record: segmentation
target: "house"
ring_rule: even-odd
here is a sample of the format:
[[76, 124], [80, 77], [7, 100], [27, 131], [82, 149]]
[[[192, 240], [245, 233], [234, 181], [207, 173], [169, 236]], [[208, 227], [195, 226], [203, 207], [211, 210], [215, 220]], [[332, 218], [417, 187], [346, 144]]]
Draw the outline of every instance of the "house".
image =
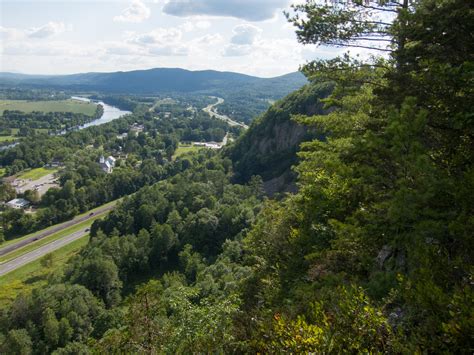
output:
[[115, 167], [116, 159], [112, 156], [110, 156], [105, 159], [104, 156], [101, 156], [99, 162], [99, 164], [102, 170], [107, 173], [111, 173], [112, 172], [114, 167]]
[[29, 201], [22, 198], [16, 198], [6, 203], [7, 206], [12, 208], [19, 209], [28, 207], [30, 203]]
[[211, 142], [194, 142], [194, 146], [198, 146], [207, 148], [216, 149], [220, 149], [221, 147], [221, 145], [217, 143]]
[[135, 136], [144, 131], [144, 125], [135, 123], [130, 127], [130, 132], [134, 134]]

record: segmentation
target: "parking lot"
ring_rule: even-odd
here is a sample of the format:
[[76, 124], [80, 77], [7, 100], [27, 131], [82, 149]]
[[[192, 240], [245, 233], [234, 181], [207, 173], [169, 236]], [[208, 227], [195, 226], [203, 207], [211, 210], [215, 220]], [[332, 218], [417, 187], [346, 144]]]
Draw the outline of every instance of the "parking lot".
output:
[[17, 179], [13, 181], [12, 186], [14, 186], [18, 194], [23, 193], [27, 190], [36, 190], [40, 197], [46, 193], [50, 188], [55, 187], [59, 187], [56, 177], [52, 174], [48, 174], [36, 180], [26, 179]]

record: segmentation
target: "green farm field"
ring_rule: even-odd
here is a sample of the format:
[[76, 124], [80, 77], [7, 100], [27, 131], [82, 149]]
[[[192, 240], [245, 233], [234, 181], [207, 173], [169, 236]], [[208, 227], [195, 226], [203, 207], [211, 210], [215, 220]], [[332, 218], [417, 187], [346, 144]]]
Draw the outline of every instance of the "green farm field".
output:
[[27, 179], [36, 180], [46, 175], [57, 172], [59, 170], [57, 169], [52, 169], [41, 167], [42, 168], [37, 168], [26, 171], [17, 176], [18, 178], [23, 179]]
[[16, 137], [10, 135], [8, 136], [0, 136], [0, 143], [7, 142], [12, 142], [16, 140]]
[[194, 152], [199, 150], [203, 148], [202, 147], [191, 145], [180, 145], [176, 150], [172, 158], [175, 159], [179, 157], [188, 153]]
[[67, 112], [80, 113], [92, 116], [96, 110], [96, 104], [87, 102], [83, 102], [75, 100], [38, 101], [13, 100], [0, 100], [0, 114], [3, 114], [3, 111], [8, 110], [16, 110], [24, 112], [40, 111], [41, 112]]

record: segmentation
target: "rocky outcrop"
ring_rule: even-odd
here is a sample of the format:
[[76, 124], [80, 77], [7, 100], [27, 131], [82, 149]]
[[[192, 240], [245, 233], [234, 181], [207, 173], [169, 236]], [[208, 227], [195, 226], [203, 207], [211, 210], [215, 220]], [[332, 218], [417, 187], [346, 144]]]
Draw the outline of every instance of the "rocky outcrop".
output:
[[278, 192], [295, 191], [295, 181], [296, 177], [291, 168], [297, 161], [297, 152], [302, 142], [318, 137], [317, 132], [312, 131], [293, 120], [291, 116], [299, 114], [311, 115], [324, 113], [323, 104], [321, 100], [329, 95], [332, 89], [331, 84], [311, 83], [289, 95], [271, 106], [268, 111], [254, 121], [248, 130], [228, 152], [233, 162], [236, 182], [245, 183], [254, 175], [261, 175], [267, 193], [271, 195]]

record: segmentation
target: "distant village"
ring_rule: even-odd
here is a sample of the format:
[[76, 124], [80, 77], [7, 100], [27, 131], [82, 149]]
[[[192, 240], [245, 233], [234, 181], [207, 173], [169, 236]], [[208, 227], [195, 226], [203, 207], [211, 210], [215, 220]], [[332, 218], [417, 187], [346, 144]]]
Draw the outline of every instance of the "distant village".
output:
[[[17, 197], [9, 201], [0, 203], [8, 207], [16, 209], [23, 209], [31, 212], [32, 200], [31, 202], [25, 194], [34, 194], [38, 200], [42, 196], [51, 188], [56, 187], [60, 187], [57, 174], [57, 170], [63, 167], [64, 163], [60, 161], [53, 161], [47, 164], [42, 168], [51, 169], [51, 173], [42, 176], [34, 180], [21, 178], [15, 176], [4, 178], [3, 181], [9, 184], [15, 191]], [[97, 162], [103, 172], [111, 174], [117, 166], [117, 159], [127, 159], [127, 154], [122, 154], [120, 150], [112, 153], [116, 156], [111, 155], [105, 156], [101, 155]], [[116, 136], [117, 139], [125, 140], [131, 134], [135, 136], [145, 131], [144, 125], [135, 123], [130, 128], [128, 132], [123, 133]], [[199, 147], [211, 149], [220, 149], [226, 143], [227, 135], [222, 143], [214, 142], [188, 142], [189, 145]]]

